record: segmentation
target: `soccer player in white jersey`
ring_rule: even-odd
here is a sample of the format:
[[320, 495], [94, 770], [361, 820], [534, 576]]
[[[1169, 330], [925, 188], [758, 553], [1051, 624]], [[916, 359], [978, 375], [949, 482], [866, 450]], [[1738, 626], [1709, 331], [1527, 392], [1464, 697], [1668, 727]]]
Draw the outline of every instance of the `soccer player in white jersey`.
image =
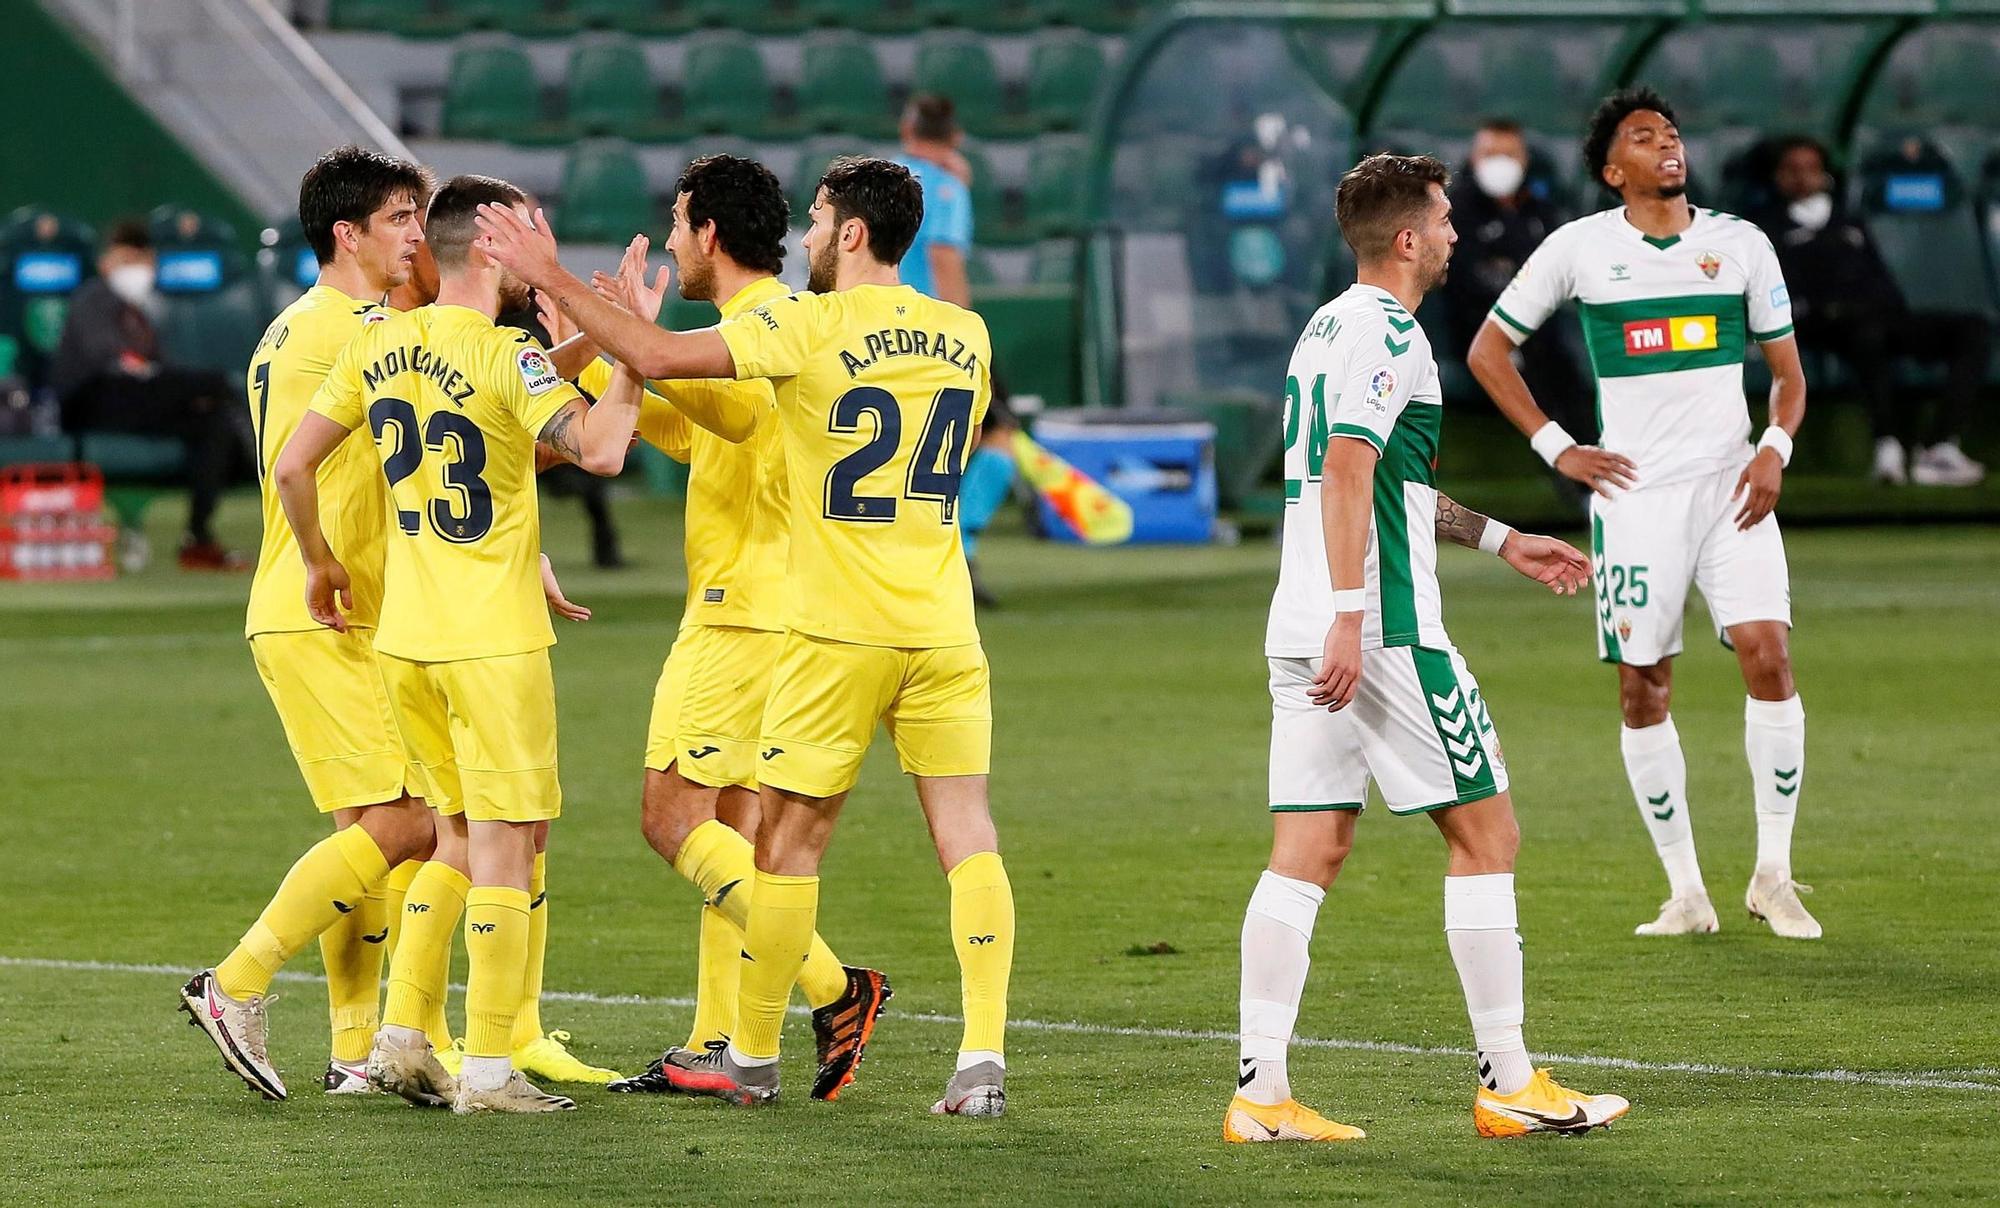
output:
[[1357, 283], [1316, 313], [1294, 347], [1286, 383], [1287, 502], [1281, 568], [1266, 639], [1273, 707], [1270, 788], [1275, 837], [1271, 859], [1252, 896], [1242, 932], [1241, 1069], [1223, 1131], [1231, 1142], [1354, 1140], [1364, 1134], [1321, 1116], [1292, 1099], [1285, 1061], [1308, 966], [1308, 946], [1318, 907], [1345, 859], [1371, 779], [1392, 815], [1429, 814], [1449, 849], [1443, 915], [1448, 947], [1462, 983], [1479, 1056], [1474, 1126], [1484, 1137], [1583, 1132], [1616, 1120], [1630, 1108], [1623, 1097], [1574, 1093], [1532, 1067], [1523, 1038], [1523, 967], [1513, 885], [1518, 835], [1503, 756], [1478, 686], [1443, 628], [1435, 569], [1437, 534], [1491, 553], [1560, 594], [1574, 594], [1589, 572], [1584, 555], [1560, 541], [1516, 532], [1439, 496], [1433, 481], [1443, 411], [1436, 365], [1412, 311], [1442, 278], [1456, 238], [1444, 189], [1449, 173], [1435, 158], [1370, 155], [1341, 180], [1335, 201], [1341, 233], [1358, 258]]
[[[1550, 234], [1499, 298], [1468, 354], [1470, 371], [1552, 467], [1595, 490], [1591, 519], [1599, 658], [1619, 668], [1623, 758], [1635, 801], [1670, 880], [1669, 898], [1640, 936], [1715, 932], [1719, 925], [1697, 862], [1686, 795], [1686, 765], [1670, 710], [1673, 658], [1682, 650], [1682, 618], [1690, 584], [1702, 592], [1720, 639], [1737, 654], [1746, 688], [1745, 744], [1751, 775], [1759, 840], [1745, 906], [1782, 938], [1817, 939], [1822, 928], [1800, 902], [1791, 867], [1791, 838], [1803, 781], [1805, 720], [1789, 661], [1790, 593], [1785, 550], [1773, 512], [1807, 398], [1785, 284], [1770, 240], [1751, 222], [1688, 203], [1685, 151], [1669, 104], [1649, 89], [1630, 89], [1608, 97], [1593, 116], [1583, 150], [1590, 172], [1622, 197], [1624, 205], [1573, 221]], [[1602, 447], [1582, 447], [1541, 411], [1509, 355], [1570, 299], [1577, 304], [1598, 388]], [[1769, 424], [1753, 449], [1741, 364], [1754, 339], [1771, 372]]]

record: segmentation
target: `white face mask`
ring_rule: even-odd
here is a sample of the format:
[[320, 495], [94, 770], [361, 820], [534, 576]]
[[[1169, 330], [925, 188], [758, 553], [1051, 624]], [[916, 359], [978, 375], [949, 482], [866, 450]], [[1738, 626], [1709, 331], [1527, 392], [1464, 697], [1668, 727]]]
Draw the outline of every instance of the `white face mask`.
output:
[[1481, 191], [1491, 198], [1502, 199], [1514, 196], [1520, 189], [1525, 176], [1525, 164], [1511, 156], [1495, 154], [1475, 161], [1472, 167], [1475, 182]]
[[1788, 216], [1801, 226], [1810, 230], [1817, 231], [1825, 227], [1829, 221], [1833, 210], [1833, 200], [1829, 192], [1821, 191], [1792, 203], [1788, 208]]
[[143, 306], [150, 300], [155, 282], [155, 269], [148, 264], [125, 264], [112, 269], [105, 277], [107, 285], [116, 295], [133, 306]]

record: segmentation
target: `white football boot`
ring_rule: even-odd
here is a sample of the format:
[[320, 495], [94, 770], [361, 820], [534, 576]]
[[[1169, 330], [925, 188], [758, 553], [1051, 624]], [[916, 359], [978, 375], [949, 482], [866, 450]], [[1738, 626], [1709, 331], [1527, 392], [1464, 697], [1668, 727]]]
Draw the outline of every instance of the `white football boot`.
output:
[[1754, 874], [1746, 892], [1745, 905], [1752, 917], [1766, 921], [1778, 937], [1797, 939], [1819, 939], [1822, 935], [1821, 925], [1805, 908], [1798, 897], [1800, 893], [1811, 894], [1812, 888], [1780, 875], [1761, 873]]
[[576, 1105], [569, 1097], [546, 1093], [527, 1080], [519, 1070], [511, 1070], [506, 1082], [497, 1088], [473, 1089], [461, 1077], [452, 1109], [457, 1114], [488, 1112], [515, 1114], [535, 1114], [574, 1110]]
[[366, 1062], [344, 1062], [334, 1058], [329, 1064], [323, 1078], [323, 1091], [330, 1095], [363, 1095], [375, 1093], [367, 1080]]
[[397, 1095], [418, 1106], [451, 1107], [457, 1091], [456, 1081], [439, 1061], [428, 1039], [420, 1034], [413, 1040], [394, 1035], [386, 1028], [377, 1033], [366, 1066], [367, 1082], [378, 1091]]
[[1696, 893], [1670, 899], [1662, 904], [1659, 915], [1654, 921], [1637, 926], [1633, 934], [1641, 936], [1660, 936], [1694, 934], [1712, 934], [1719, 930], [1718, 917], [1706, 893]]
[[179, 991], [180, 1006], [192, 1023], [215, 1044], [228, 1070], [267, 1100], [285, 1100], [285, 1086], [267, 1054], [267, 1025], [266, 1006], [276, 995], [252, 996], [239, 1002], [218, 990], [214, 969], [206, 969], [193, 976]]

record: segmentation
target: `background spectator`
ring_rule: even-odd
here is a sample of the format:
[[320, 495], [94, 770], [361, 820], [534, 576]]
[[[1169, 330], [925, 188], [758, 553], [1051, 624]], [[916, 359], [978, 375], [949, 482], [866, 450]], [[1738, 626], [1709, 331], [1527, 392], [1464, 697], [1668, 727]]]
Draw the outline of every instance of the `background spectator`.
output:
[[[1466, 168], [1455, 176], [1450, 194], [1459, 241], [1444, 288], [1452, 347], [1467, 349], [1495, 301], [1547, 234], [1564, 220], [1552, 201], [1529, 186], [1529, 149], [1521, 126], [1511, 119], [1495, 118], [1485, 121], [1474, 136]], [[1535, 397], [1555, 420], [1587, 444], [1594, 439], [1597, 428], [1593, 396], [1579, 372], [1568, 326], [1551, 324], [1539, 337], [1520, 346], [1521, 371]]]
[[958, 149], [962, 138], [952, 100], [939, 94], [920, 94], [912, 98], [900, 121], [902, 155], [896, 160], [914, 173], [922, 186], [924, 211], [920, 228], [901, 265], [901, 280], [926, 294], [965, 308], [971, 305], [967, 261], [972, 246], [973, 212], [969, 189], [970, 166]]
[[98, 261], [99, 276], [81, 285], [73, 296], [51, 371], [51, 383], [60, 400], [65, 432], [108, 432], [177, 438], [185, 444], [190, 494], [188, 528], [178, 559], [184, 569], [243, 569], [246, 561], [219, 546], [210, 527], [215, 507], [240, 458], [249, 456], [250, 439], [241, 426], [247, 416], [234, 385], [220, 373], [175, 366], [166, 361], [150, 309], [155, 306], [156, 256], [145, 224], [125, 220], [112, 227]]
[[[1873, 474], [1878, 480], [1900, 485], [1912, 479], [1920, 485], [1971, 486], [1982, 480], [1986, 468], [1961, 452], [1958, 441], [1970, 420], [1990, 357], [1991, 334], [1988, 322], [1978, 314], [1911, 311], [1859, 215], [1849, 213], [1836, 190], [1825, 148], [1812, 138], [1796, 135], [1779, 140], [1772, 148], [1771, 203], [1751, 216], [1773, 241], [1790, 291], [1798, 338], [1803, 348], [1840, 358], [1853, 370], [1870, 407], [1876, 445]], [[1927, 417], [1920, 397], [1895, 388], [1892, 360], [1898, 356], [1943, 365], [1947, 376], [1943, 396]]]

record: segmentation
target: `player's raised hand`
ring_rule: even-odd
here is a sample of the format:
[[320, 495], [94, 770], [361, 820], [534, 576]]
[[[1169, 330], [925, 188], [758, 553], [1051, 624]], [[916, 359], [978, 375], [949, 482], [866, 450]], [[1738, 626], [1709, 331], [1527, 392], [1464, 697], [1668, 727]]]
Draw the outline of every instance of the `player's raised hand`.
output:
[[1351, 703], [1360, 684], [1362, 675], [1361, 631], [1364, 613], [1339, 613], [1327, 633], [1321, 666], [1308, 691], [1309, 699], [1331, 711], [1338, 711]]
[[1587, 556], [1564, 541], [1546, 536], [1516, 531], [1509, 534], [1500, 551], [1501, 558], [1523, 575], [1550, 588], [1556, 595], [1572, 595], [1591, 580], [1591, 567]]
[[1732, 495], [1732, 500], [1740, 499], [1742, 503], [1735, 520], [1740, 530], [1746, 530], [1756, 525], [1772, 512], [1780, 496], [1784, 466], [1777, 451], [1768, 448], [1759, 450], [1742, 473]]
[[346, 632], [347, 624], [343, 614], [353, 608], [351, 585], [348, 574], [338, 561], [330, 561], [321, 565], [308, 565], [306, 575], [306, 601], [309, 614], [314, 621], [337, 632]]
[[649, 240], [643, 235], [638, 235], [630, 244], [620, 266], [620, 276], [625, 291], [632, 300], [634, 313], [651, 321], [656, 321], [664, 303], [664, 299], [671, 283], [670, 269], [665, 264], [659, 267], [651, 284], [647, 284], [646, 275]]
[[589, 620], [593, 614], [589, 608], [567, 600], [555, 575], [550, 560], [546, 554], [540, 554], [541, 580], [549, 607], [559, 615], [571, 621], [580, 622]]
[[476, 243], [480, 250], [535, 288], [549, 288], [561, 274], [557, 244], [542, 210], [538, 208], [530, 221], [508, 206], [487, 203], [479, 205], [475, 220], [480, 236]]
[[1609, 452], [1597, 446], [1573, 445], [1558, 456], [1554, 465], [1559, 473], [1588, 487], [1599, 495], [1611, 498], [1612, 488], [1629, 489], [1637, 483], [1636, 466], [1630, 459], [1620, 454]]
[[548, 291], [537, 289], [535, 293], [537, 316], [549, 339], [551, 348], [564, 343], [578, 334], [579, 329], [562, 311]]

